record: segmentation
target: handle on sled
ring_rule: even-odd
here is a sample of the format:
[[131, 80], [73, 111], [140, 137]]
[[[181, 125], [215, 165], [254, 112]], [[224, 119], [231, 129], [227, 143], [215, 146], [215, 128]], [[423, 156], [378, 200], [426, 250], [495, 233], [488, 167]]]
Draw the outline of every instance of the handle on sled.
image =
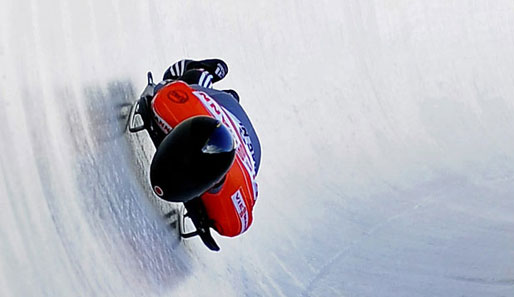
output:
[[153, 80], [153, 76], [151, 72], [148, 72], [147, 75], [147, 79], [148, 85], [152, 85], [154, 84]]
[[140, 97], [140, 99], [135, 102], [132, 106], [130, 114], [128, 119], [129, 123], [128, 126], [128, 130], [133, 133], [141, 131], [145, 129], [145, 124], [143, 119], [142, 123], [138, 125], [136, 122], [136, 115], [141, 115], [139, 116], [143, 117], [144, 110], [148, 109], [143, 107], [142, 111], [140, 106], [141, 104], [148, 105], [149, 99], [150, 101], [154, 94], [154, 90], [155, 84], [154, 86], [153, 76], [151, 72], [147, 72], [147, 85]]
[[136, 115], [139, 108], [139, 101], [136, 101], [132, 106], [131, 111], [129, 117], [129, 121], [128, 130], [133, 133], [141, 131], [145, 129], [145, 126], [143, 121], [140, 125], [136, 125], [136, 119], [135, 115]]

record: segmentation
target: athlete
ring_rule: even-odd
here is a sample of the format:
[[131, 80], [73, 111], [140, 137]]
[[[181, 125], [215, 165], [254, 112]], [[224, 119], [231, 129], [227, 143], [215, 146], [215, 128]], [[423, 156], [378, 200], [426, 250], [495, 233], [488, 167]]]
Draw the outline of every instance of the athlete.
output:
[[153, 189], [156, 195], [165, 200], [184, 203], [185, 207], [197, 230], [184, 236], [200, 235], [204, 243], [212, 250], [220, 250], [209, 233], [209, 228], [213, 228], [221, 235], [233, 237], [245, 232], [252, 223], [252, 210], [258, 194], [258, 188], [255, 179], [260, 166], [261, 156], [260, 142], [247, 114], [241, 106], [239, 95], [233, 90], [213, 90], [212, 85], [225, 77], [229, 71], [225, 62], [219, 59], [197, 60], [181, 60], [171, 65], [164, 73], [162, 81], [153, 87], [153, 91], [147, 99], [147, 108], [145, 125], [157, 149], [151, 165], [150, 176]]

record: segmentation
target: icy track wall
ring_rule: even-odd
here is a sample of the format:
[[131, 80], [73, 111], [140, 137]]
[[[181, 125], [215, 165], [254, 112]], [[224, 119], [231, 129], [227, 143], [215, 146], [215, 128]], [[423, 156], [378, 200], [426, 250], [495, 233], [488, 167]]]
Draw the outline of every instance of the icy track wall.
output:
[[[514, 289], [514, 131], [514, 3], [510, 1], [255, 1], [251, 3], [240, 1], [26, 1], [0, 0], [0, 296], [512, 296]], [[223, 251], [211, 254], [197, 239], [182, 242], [164, 214], [174, 207], [160, 203], [149, 192], [147, 169], [153, 152], [147, 135], [128, 135], [125, 130], [127, 107], [145, 86], [145, 72], [151, 69], [157, 78], [171, 62], [183, 58], [221, 57], [227, 61], [231, 70], [219, 88], [237, 88], [262, 140], [263, 154], [259, 200], [256, 206], [254, 224], [246, 234], [234, 239], [217, 238]]]

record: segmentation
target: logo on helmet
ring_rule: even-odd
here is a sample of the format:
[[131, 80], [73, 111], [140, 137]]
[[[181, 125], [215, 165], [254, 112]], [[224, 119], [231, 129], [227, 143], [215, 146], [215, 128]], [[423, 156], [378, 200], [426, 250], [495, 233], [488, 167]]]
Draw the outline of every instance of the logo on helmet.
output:
[[158, 186], [154, 186], [154, 192], [160, 197], [162, 197], [164, 194], [163, 189]]
[[188, 95], [185, 91], [179, 90], [172, 90], [167, 93], [167, 97], [172, 101], [176, 103], [182, 104], [188, 101], [189, 100], [189, 96]]

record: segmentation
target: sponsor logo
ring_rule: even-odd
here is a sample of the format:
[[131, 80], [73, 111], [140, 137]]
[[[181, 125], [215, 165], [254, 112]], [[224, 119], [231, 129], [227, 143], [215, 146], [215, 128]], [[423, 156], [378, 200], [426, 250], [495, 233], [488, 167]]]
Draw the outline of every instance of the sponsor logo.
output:
[[240, 136], [241, 141], [244, 145], [238, 149], [237, 154], [245, 166], [247, 170], [254, 179], [256, 175], [255, 168], [255, 153], [250, 139], [249, 134], [246, 128], [236, 117], [229, 112], [227, 112], [230, 118], [232, 123], [235, 123], [234, 126], [237, 126], [238, 132], [239, 138]]
[[154, 188], [153, 189], [156, 194], [160, 197], [162, 197], [164, 194], [163, 189], [158, 186], [154, 186]]
[[170, 133], [172, 129], [170, 125], [169, 125], [160, 117], [155, 113], [154, 114], [154, 119], [155, 121], [161, 129], [165, 134], [169, 134]]
[[179, 90], [172, 90], [167, 93], [167, 98], [176, 103], [182, 104], [188, 101], [189, 100], [189, 96], [188, 95], [185, 91]]
[[248, 229], [249, 225], [249, 217], [248, 210], [247, 208], [241, 192], [239, 189], [238, 191], [231, 196], [233, 204], [237, 212], [241, 222], [241, 233], [245, 232]]

